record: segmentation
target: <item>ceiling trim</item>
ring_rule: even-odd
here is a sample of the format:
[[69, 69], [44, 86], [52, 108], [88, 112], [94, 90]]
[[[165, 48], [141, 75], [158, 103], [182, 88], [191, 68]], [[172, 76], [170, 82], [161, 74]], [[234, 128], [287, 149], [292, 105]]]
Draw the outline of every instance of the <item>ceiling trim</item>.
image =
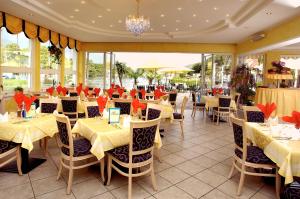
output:
[[[273, 2], [275, 0], [262, 0], [258, 1], [250, 1], [246, 4], [234, 15], [230, 18], [222, 20], [218, 22], [203, 30], [193, 31], [164, 32], [160, 33], [150, 33], [148, 32], [143, 34], [142, 37], [148, 39], [164, 39], [183, 38], [194, 37], [203, 34], [220, 32], [229, 28], [234, 28], [240, 26], [247, 21], [247, 20], [260, 11], [266, 6]], [[67, 28], [72, 28], [89, 33], [105, 36], [111, 36], [125, 38], [135, 38], [134, 35], [127, 31], [118, 31], [107, 29], [100, 28], [85, 24], [77, 20], [72, 20], [60, 14], [37, 0], [11, 0], [11, 1], [40, 15], [56, 23], [64, 26]], [[98, 4], [93, 1], [86, 3], [92, 3], [93, 5], [103, 9], [105, 9]]]

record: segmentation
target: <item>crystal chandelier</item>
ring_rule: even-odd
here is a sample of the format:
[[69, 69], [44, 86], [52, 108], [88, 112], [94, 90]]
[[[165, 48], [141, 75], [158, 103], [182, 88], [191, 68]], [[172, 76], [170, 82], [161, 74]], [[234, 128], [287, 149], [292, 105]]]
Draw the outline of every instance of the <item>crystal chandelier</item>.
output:
[[136, 0], [137, 2], [137, 11], [136, 15], [130, 15], [126, 17], [126, 26], [127, 30], [131, 32], [136, 36], [140, 36], [143, 32], [147, 31], [150, 27], [150, 22], [148, 18], [139, 15], [139, 4], [140, 0]]

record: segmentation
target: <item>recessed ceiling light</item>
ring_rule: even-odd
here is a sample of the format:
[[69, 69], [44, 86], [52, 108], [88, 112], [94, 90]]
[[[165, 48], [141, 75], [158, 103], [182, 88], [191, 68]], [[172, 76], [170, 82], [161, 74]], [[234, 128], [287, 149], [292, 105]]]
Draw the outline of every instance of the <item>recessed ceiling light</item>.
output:
[[68, 17], [73, 18], [75, 17], [72, 15]]
[[272, 15], [272, 11], [270, 10], [265, 10], [265, 13], [268, 15]]
[[154, 29], [152, 28], [149, 30], [154, 31]]
[[102, 15], [98, 15], [98, 18], [102, 18]]
[[176, 21], [176, 23], [180, 23], [181, 22], [178, 18]]
[[166, 27], [165, 23], [164, 25], [163, 23], [162, 27]]
[[192, 24], [189, 24], [190, 29], [192, 26]]
[[207, 19], [204, 21], [207, 23], [210, 21]]
[[178, 7], [177, 10], [180, 11], [183, 9], [180, 7]]
[[79, 12], [79, 9], [74, 9], [75, 12]]
[[122, 23], [122, 19], [121, 21], [119, 18], [118, 23]]
[[212, 8], [216, 11], [217, 9], [218, 11], [218, 7], [217, 7]]
[[32, 16], [33, 16], [33, 13], [30, 13], [27, 15]]
[[85, 4], [87, 2], [83, 0], [81, 2], [81, 4]]
[[161, 14], [160, 17], [165, 17], [165, 15], [163, 14]]
[[178, 31], [180, 29], [176, 28], [175, 30]]
[[195, 17], [198, 15], [194, 14], [191, 16]]
[[90, 21], [94, 24], [97, 22], [94, 20]]
[[45, 2], [49, 5], [52, 4], [50, 1]]
[[230, 15], [231, 14], [226, 14], [226, 17], [229, 17]]
[[198, 0], [198, 2], [202, 2], [204, 0]]
[[112, 28], [114, 26], [112, 24], [108, 26]]
[[110, 12], [112, 10], [109, 8], [107, 8], [106, 11]]

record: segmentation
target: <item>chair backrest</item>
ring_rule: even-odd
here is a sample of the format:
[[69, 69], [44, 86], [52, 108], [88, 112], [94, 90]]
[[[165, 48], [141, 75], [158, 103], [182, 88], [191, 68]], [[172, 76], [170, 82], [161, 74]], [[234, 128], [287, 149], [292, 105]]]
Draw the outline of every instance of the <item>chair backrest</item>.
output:
[[186, 96], [185, 95], [182, 101], [181, 108], [181, 112], [182, 118], [184, 116], [184, 112], [186, 107], [186, 105], [188, 101], [188, 97]]
[[264, 116], [263, 112], [262, 112], [257, 108], [259, 107], [253, 106], [243, 106], [244, 115], [245, 121], [249, 122], [264, 123]]
[[70, 121], [68, 117], [62, 114], [57, 114], [56, 116], [56, 120], [58, 131], [59, 145], [60, 149], [62, 147], [68, 148], [70, 151], [70, 156], [73, 156], [74, 152], [73, 141], [73, 137], [72, 137]]
[[236, 105], [238, 105], [240, 101], [240, 98], [241, 94], [239, 93], [235, 93], [234, 98]]
[[192, 93], [192, 101], [195, 105], [196, 101], [196, 92], [194, 90]]
[[[161, 118], [160, 117], [158, 118], [153, 120], [145, 121], [131, 121], [130, 124], [130, 133], [129, 154], [129, 164], [132, 163], [132, 156], [136, 155], [147, 154], [145, 153], [151, 152], [152, 157], [153, 159], [153, 149], [155, 138], [157, 131], [159, 128]], [[141, 162], [143, 161], [142, 159]]]
[[240, 119], [237, 118], [233, 116], [233, 114], [230, 115], [230, 120], [232, 123], [233, 133], [234, 135], [235, 149], [241, 151], [243, 154], [243, 160], [246, 160], [247, 152], [247, 137], [246, 132], [244, 129], [244, 120]]
[[120, 114], [126, 114], [130, 115], [131, 113], [131, 104], [132, 100], [128, 99], [113, 99], [114, 105], [114, 107], [117, 107], [121, 109], [120, 112]]
[[86, 118], [90, 118], [99, 117], [100, 115], [99, 108], [97, 102], [93, 101], [95, 102], [85, 102], [85, 116]]
[[42, 98], [40, 98], [39, 102], [40, 112], [43, 113], [53, 113], [56, 109], [57, 111], [57, 102], [58, 104], [57, 100]]
[[71, 121], [76, 121], [78, 117], [78, 111], [77, 107], [78, 101], [78, 97], [61, 97], [62, 110], [64, 115], [68, 116]]
[[160, 105], [156, 104], [148, 103], [147, 106], [146, 116], [146, 120], [151, 120], [159, 118], [161, 114], [161, 110], [162, 112]]
[[70, 97], [74, 97], [78, 96], [78, 93], [73, 91], [72, 92], [70, 91], [69, 93]]
[[177, 98], [177, 92], [172, 92], [174, 93], [169, 93], [168, 101], [171, 102], [175, 102]]
[[112, 98], [120, 98], [120, 95], [116, 93], [113, 93], [112, 96]]
[[142, 94], [139, 90], [138, 92], [138, 98], [141, 99], [142, 99]]
[[228, 108], [229, 110], [231, 102], [232, 98], [229, 96], [218, 96], [218, 103], [219, 107], [226, 108]]

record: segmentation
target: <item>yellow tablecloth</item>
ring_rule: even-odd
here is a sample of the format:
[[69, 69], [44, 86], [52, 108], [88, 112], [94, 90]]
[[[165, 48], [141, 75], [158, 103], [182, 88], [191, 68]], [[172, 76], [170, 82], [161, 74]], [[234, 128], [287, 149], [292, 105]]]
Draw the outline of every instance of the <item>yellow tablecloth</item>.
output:
[[11, 119], [7, 122], [0, 122], [0, 140], [12, 141], [16, 143], [21, 143], [21, 147], [26, 149], [30, 152], [33, 148], [33, 142], [37, 141], [43, 138], [48, 136], [52, 137], [57, 131], [56, 119], [55, 119], [54, 115], [50, 114], [43, 114], [38, 117], [30, 119], [25, 119], [19, 118]]
[[161, 118], [164, 119], [170, 119], [170, 122], [172, 122], [174, 118], [173, 115], [173, 110], [174, 110], [171, 104], [170, 103], [166, 104], [161, 104], [164, 102], [160, 102], [158, 105], [160, 106], [161, 110]]
[[[71, 133], [77, 133], [89, 140], [92, 144], [91, 153], [95, 155], [99, 159], [104, 158], [104, 152], [123, 145], [129, 144], [130, 134], [130, 129], [129, 125], [125, 127], [121, 125], [117, 127], [113, 125], [109, 125], [107, 119], [93, 118], [88, 118], [84, 119], [79, 119], [73, 128]], [[157, 129], [155, 140], [155, 148], [161, 148], [162, 144], [159, 132], [159, 129]], [[121, 116], [121, 121], [124, 116]], [[122, 125], [122, 120], [121, 123]]]
[[[300, 140], [293, 140], [295, 139], [287, 140], [278, 140], [273, 137], [271, 132], [270, 127], [262, 126], [257, 123], [252, 123], [246, 122], [246, 129], [248, 136], [248, 138], [252, 140], [254, 144], [263, 149], [265, 154], [274, 162], [276, 163], [279, 168], [279, 174], [285, 177], [285, 184], [289, 184], [289, 183], [293, 182], [293, 176], [300, 177]], [[287, 134], [291, 131], [286, 131]]]
[[279, 117], [287, 115], [291, 115], [292, 111], [297, 110], [295, 111], [300, 111], [300, 105], [299, 101], [300, 97], [300, 89], [279, 88], [258, 88], [256, 91], [255, 102], [256, 104], [261, 103], [261, 104], [272, 103], [272, 102], [276, 103], [277, 107], [274, 113]]
[[[212, 96], [203, 96], [203, 97], [205, 101], [205, 105], [206, 109], [217, 107], [218, 107], [219, 104], [218, 97]], [[231, 102], [230, 107], [234, 109], [236, 109], [236, 104], [234, 100], [231, 100]]]

